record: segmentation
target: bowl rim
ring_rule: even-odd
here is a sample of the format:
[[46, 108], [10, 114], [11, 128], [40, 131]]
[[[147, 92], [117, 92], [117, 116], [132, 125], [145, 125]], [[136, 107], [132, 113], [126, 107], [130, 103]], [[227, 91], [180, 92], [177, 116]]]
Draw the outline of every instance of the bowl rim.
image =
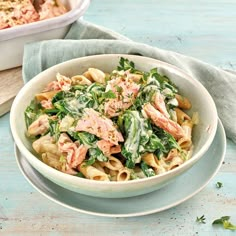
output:
[[[99, 55], [93, 55], [72, 59], [55, 65], [45, 70], [37, 75], [24, 85], [19, 92], [15, 98], [12, 105], [10, 113], [10, 126], [13, 137], [16, 144], [19, 149], [31, 164], [34, 168], [38, 167], [40, 168], [39, 172], [47, 173], [47, 176], [55, 176], [58, 180], [60, 179], [67, 183], [73, 184], [73, 186], [78, 182], [88, 185], [96, 185], [120, 187], [126, 185], [143, 183], [144, 182], [153, 180], [167, 177], [172, 175], [175, 176], [182, 173], [186, 171], [186, 168], [191, 167], [194, 163], [200, 159], [210, 146], [215, 136], [218, 122], [218, 118], [216, 106], [213, 99], [209, 93], [203, 85], [196, 79], [191, 76], [181, 69], [175, 66], [165, 62], [152, 58], [138, 55], [126, 54], [101, 54]], [[33, 84], [40, 80], [45, 75], [50, 71], [78, 61], [78, 63], [94, 58], [101, 59], [107, 57], [114, 57], [118, 58], [122, 57], [135, 60], [146, 60], [148, 65], [151, 63], [156, 64], [161, 66], [175, 72], [178, 75], [196, 83], [201, 89], [205, 96], [207, 96], [207, 100], [211, 103], [211, 107], [214, 112], [214, 117], [215, 119], [213, 124], [211, 124], [211, 133], [207, 140], [197, 153], [193, 155], [190, 159], [186, 161], [178, 167], [158, 175], [141, 179], [136, 179], [128, 181], [121, 182], [115, 181], [99, 181], [88, 179], [82, 178], [64, 173], [48, 165], [42, 161], [36, 156], [31, 153], [23, 144], [19, 136], [16, 131], [17, 130], [16, 125], [15, 119], [17, 115], [15, 111], [21, 99], [23, 99], [24, 94], [31, 86]], [[134, 62], [135, 64], [138, 62]]]

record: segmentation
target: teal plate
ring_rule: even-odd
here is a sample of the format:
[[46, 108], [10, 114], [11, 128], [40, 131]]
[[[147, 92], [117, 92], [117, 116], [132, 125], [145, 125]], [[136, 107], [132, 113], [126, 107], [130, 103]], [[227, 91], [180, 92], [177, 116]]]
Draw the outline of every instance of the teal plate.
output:
[[[100, 216], [113, 217], [129, 217], [146, 215], [163, 211], [186, 201], [202, 190], [217, 173], [224, 159], [226, 147], [226, 141], [224, 129], [220, 120], [219, 121], [215, 138], [209, 149], [203, 157], [189, 170], [181, 176], [177, 177], [175, 181], [157, 191], [136, 197], [115, 199], [99, 198], [87, 196], [67, 190], [55, 184], [44, 177], [29, 164], [23, 155], [22, 156], [18, 149], [15, 145], [15, 154], [18, 165], [22, 173], [32, 186], [49, 199], [63, 206], [79, 212]], [[191, 179], [191, 184], [189, 184], [189, 179]]]

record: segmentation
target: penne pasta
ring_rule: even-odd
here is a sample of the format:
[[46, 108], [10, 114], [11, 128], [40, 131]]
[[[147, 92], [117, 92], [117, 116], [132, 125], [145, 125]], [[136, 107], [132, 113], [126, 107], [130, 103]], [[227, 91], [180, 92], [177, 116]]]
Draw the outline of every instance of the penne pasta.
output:
[[141, 179], [146, 178], [146, 176], [140, 167], [137, 166], [133, 169], [134, 173], [134, 174], [136, 178], [140, 178]]
[[48, 100], [53, 98], [59, 91], [57, 90], [53, 90], [51, 91], [40, 93], [35, 95], [36, 100], [39, 101]]
[[190, 139], [191, 139], [192, 130], [193, 126], [193, 124], [191, 120], [187, 120], [183, 122], [181, 126], [184, 131], [186, 137]]
[[191, 138], [190, 140], [188, 137], [184, 137], [178, 140], [178, 142], [179, 146], [183, 149], [185, 150], [189, 150], [191, 148], [192, 144]]
[[154, 168], [158, 168], [158, 160], [156, 156], [152, 153], [144, 153], [146, 154], [142, 155], [142, 160], [148, 165]]
[[191, 120], [191, 118], [184, 112], [180, 109], [179, 108], [175, 108], [175, 110], [177, 118], [177, 123], [181, 125], [182, 125], [182, 123], [186, 120]]
[[191, 108], [191, 104], [189, 100], [185, 97], [179, 94], [175, 94], [175, 98], [177, 99], [178, 103], [178, 107], [182, 109], [189, 109]]
[[99, 164], [103, 167], [105, 167], [111, 170], [118, 170], [122, 168], [123, 168], [123, 164], [116, 158], [112, 156], [110, 156], [107, 162], [102, 162]]
[[128, 168], [124, 167], [125, 168], [119, 169], [117, 176], [117, 181], [126, 181], [130, 180], [131, 174], [130, 170]]
[[92, 77], [89, 72], [90, 71], [87, 71], [83, 73], [83, 77], [84, 76], [89, 80], [92, 82], [94, 82]]
[[175, 156], [169, 164], [169, 166], [167, 170], [168, 170], [168, 171], [173, 169], [179, 166], [184, 162], [182, 158], [178, 156], [176, 156], [176, 158]]
[[92, 166], [86, 165], [86, 162], [85, 164], [84, 162], [79, 165], [79, 171], [88, 179], [99, 181], [110, 181], [110, 180], [107, 174], [103, 172]]
[[[168, 165], [166, 163], [166, 158], [165, 161], [162, 159], [158, 160], [156, 156], [152, 153], [148, 153], [142, 156], [142, 160], [149, 166], [153, 168], [153, 169], [156, 174], [160, 174], [166, 172], [167, 168], [168, 170]], [[176, 150], [177, 149], [172, 149], [173, 151], [169, 153], [170, 154], [174, 155], [177, 153], [174, 150]], [[168, 155], [168, 157], [171, 158], [170, 155]]]
[[166, 172], [168, 168], [168, 166], [165, 161], [161, 158], [162, 159], [158, 160], [158, 166], [155, 168], [153, 168], [155, 173], [157, 174], [155, 175], [158, 175]]
[[90, 80], [83, 75], [78, 75], [71, 77], [72, 83], [72, 85], [91, 85], [92, 83]]
[[65, 162], [61, 162], [60, 160], [60, 156], [57, 155], [49, 152], [46, 152], [42, 154], [42, 159], [44, 162], [45, 163], [50, 166], [60, 171], [66, 170], [65, 169]]
[[61, 155], [61, 153], [58, 149], [58, 147], [54, 140], [50, 135], [45, 135], [47, 136], [42, 136], [42, 137], [33, 142], [32, 146], [35, 151], [39, 154], [46, 153], [46, 152], [59, 156]]
[[49, 128], [49, 122], [48, 117], [49, 119], [48, 115], [44, 114], [45, 115], [40, 115], [33, 123], [32, 122], [28, 128], [27, 133], [30, 136], [35, 136], [47, 133], [47, 132]]
[[101, 166], [99, 162], [95, 162], [92, 166], [99, 170], [100, 171], [105, 173], [105, 171], [103, 167]]
[[111, 182], [112, 181], [117, 181], [117, 179], [118, 171], [114, 170], [110, 170], [109, 173]]
[[142, 80], [143, 75], [142, 74], [138, 74], [130, 73], [128, 76], [128, 78], [137, 83], [140, 82], [141, 78]]
[[185, 135], [184, 137], [178, 140], [178, 143], [182, 149], [184, 149], [189, 150], [192, 144], [192, 130], [193, 124], [191, 120], [185, 120], [182, 124], [181, 126], [184, 131]]
[[98, 69], [94, 68], [89, 68], [88, 71], [86, 71], [83, 75], [88, 79], [93, 82], [97, 82], [103, 84], [105, 84], [106, 80], [105, 82], [106, 74], [104, 72]]
[[178, 150], [176, 149], [171, 149], [171, 151], [170, 151], [165, 159], [165, 161], [171, 161], [174, 157], [178, 156]]

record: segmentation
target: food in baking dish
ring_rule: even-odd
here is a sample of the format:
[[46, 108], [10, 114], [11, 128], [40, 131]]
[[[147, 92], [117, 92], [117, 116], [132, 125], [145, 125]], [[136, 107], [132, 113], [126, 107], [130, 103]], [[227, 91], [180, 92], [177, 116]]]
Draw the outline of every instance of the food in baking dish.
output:
[[30, 23], [54, 17], [61, 15], [67, 12], [67, 10], [64, 5], [59, 1], [61, 0], [40, 0], [36, 1], [26, 0], [3, 0], [5, 1], [0, 1], [0, 29], [3, 29], [13, 27], [19, 25]]

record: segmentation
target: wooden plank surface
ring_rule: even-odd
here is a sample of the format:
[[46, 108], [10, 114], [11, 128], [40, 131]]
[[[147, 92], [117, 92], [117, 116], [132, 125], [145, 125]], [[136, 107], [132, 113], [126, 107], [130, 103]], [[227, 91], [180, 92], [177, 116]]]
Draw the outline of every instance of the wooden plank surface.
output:
[[[106, 235], [111, 236], [131, 235], [140, 236], [146, 235], [183, 236], [228, 236], [235, 235], [235, 231], [225, 230], [219, 227], [212, 227], [211, 223], [213, 219], [226, 215], [231, 216], [231, 222], [236, 224], [236, 145], [227, 139], [227, 149], [224, 163], [215, 178], [198, 194], [186, 202], [178, 206], [160, 213], [141, 217], [123, 218], [107, 218], [87, 215], [67, 209], [47, 199], [32, 187], [24, 178], [16, 165], [13, 148], [13, 141], [9, 129], [9, 113], [0, 118], [0, 235], [44, 235], [63, 235], [102, 236]], [[228, 69], [236, 69], [236, 2], [232, 0], [207, 0], [203, 1], [185, 0], [174, 1], [170, 0], [161, 1], [153, 0], [102, 0], [93, 0], [84, 17], [85, 20], [110, 28], [136, 41], [145, 43], [165, 49], [172, 50], [191, 56], [220, 67]], [[196, 222], [196, 217], [204, 214], [206, 218], [206, 224], [200, 224]], [[216, 189], [215, 185], [217, 181], [222, 182], [224, 186], [220, 189]], [[2, 97], [3, 90], [1, 88], [0, 93]]]
[[13, 100], [20, 89], [23, 85], [23, 82], [21, 72], [22, 72], [21, 67], [16, 67], [18, 68], [8, 69], [9, 70], [0, 71], [0, 116], [6, 113], [10, 110], [11, 105], [13, 101]]

